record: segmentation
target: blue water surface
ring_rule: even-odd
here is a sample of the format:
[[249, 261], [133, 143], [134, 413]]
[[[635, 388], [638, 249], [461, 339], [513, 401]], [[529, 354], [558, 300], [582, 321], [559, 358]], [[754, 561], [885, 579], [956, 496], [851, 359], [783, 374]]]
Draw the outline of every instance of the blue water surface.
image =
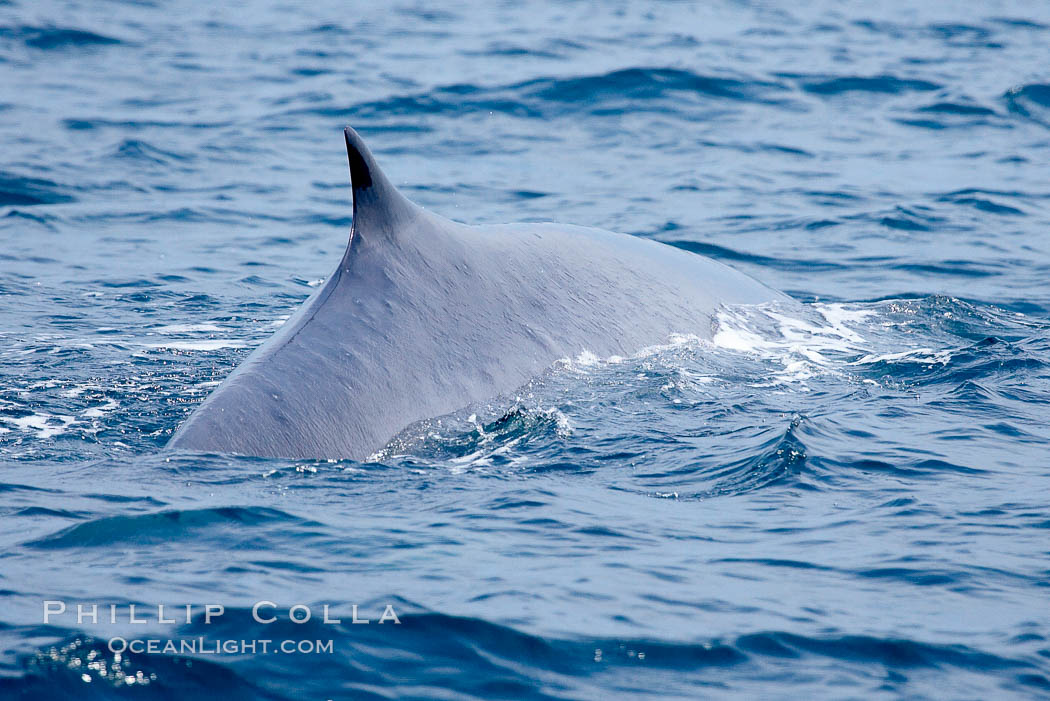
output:
[[[2, 0], [0, 15], [0, 697], [34, 699], [683, 698], [1050, 698], [1050, 7], [1037, 2], [589, 3], [236, 3]], [[683, 333], [629, 358], [568, 357], [516, 396], [410, 427], [370, 462], [285, 461], [163, 452], [168, 437], [196, 405], [324, 280], [346, 245], [351, 212], [341, 127], [357, 127], [391, 178], [417, 203], [464, 223], [555, 220], [634, 233], [721, 260], [802, 300], [803, 308], [725, 308], [711, 343]], [[112, 639], [333, 641], [331, 651], [286, 654], [113, 652]], [[257, 601], [277, 603], [273, 624], [252, 620]], [[76, 619], [76, 604], [99, 605], [99, 620]], [[292, 604], [311, 607], [308, 623], [288, 621]], [[160, 622], [157, 605], [192, 614]], [[203, 605], [222, 604], [225, 613], [208, 623]], [[69, 607], [44, 623], [47, 600]], [[389, 604], [401, 622], [377, 622]], [[131, 603], [148, 623], [130, 622]]]

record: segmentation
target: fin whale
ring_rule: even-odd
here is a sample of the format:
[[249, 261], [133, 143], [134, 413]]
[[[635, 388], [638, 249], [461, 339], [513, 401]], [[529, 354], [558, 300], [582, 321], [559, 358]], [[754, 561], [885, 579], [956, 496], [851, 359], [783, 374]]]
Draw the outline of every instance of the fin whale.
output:
[[289, 458], [367, 458], [413, 422], [449, 413], [515, 390], [561, 359], [589, 351], [601, 357], [631, 354], [683, 332], [711, 338], [713, 316], [720, 305], [790, 299], [720, 262], [651, 240], [589, 228], [551, 224], [470, 226], [447, 220], [410, 202], [388, 181], [358, 134], [348, 126], [344, 132], [351, 179], [353, 216], [348, 247], [334, 272], [277, 332], [249, 355], [176, 431], [169, 443], [171, 449]]

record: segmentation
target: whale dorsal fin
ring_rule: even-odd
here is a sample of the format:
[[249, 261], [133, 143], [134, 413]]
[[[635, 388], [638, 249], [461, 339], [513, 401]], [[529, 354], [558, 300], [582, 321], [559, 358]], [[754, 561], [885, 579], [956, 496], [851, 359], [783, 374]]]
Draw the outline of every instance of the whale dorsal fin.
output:
[[417, 207], [397, 190], [378, 166], [369, 150], [355, 130], [348, 126], [344, 130], [350, 174], [353, 203], [353, 222], [350, 241], [351, 245], [381, 236], [396, 238], [401, 224], [416, 213]]

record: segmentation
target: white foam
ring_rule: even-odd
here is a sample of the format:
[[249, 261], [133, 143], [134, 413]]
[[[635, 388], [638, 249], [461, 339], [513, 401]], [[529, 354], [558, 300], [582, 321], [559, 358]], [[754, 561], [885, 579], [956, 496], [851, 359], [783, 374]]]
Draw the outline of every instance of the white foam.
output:
[[896, 361], [906, 359], [910, 361], [928, 365], [939, 364], [946, 365], [950, 360], [951, 352], [947, 350], [935, 351], [930, 348], [918, 348], [899, 352], [879, 354], [869, 354], [848, 364], [853, 365], [863, 365], [886, 361]]
[[866, 309], [848, 308], [846, 304], [837, 303], [833, 304], [829, 303], [816, 303], [811, 306], [815, 309], [833, 326], [837, 328], [842, 327], [846, 322], [859, 323], [863, 323], [878, 312], [874, 309]]
[[221, 349], [226, 348], [241, 348], [247, 346], [244, 342], [231, 339], [207, 339], [194, 341], [186, 340], [174, 340], [156, 343], [145, 343], [135, 344], [141, 347], [155, 349], [188, 350], [200, 350], [204, 351]]
[[28, 390], [49, 389], [57, 387], [59, 385], [58, 381], [51, 379], [41, 380], [27, 384], [25, 389]]
[[543, 410], [544, 414], [554, 419], [556, 427], [556, 434], [563, 439], [573, 435], [574, 429], [568, 417], [560, 409], [554, 408], [553, 409]]
[[221, 327], [208, 323], [202, 323], [198, 324], [178, 324], [166, 325], [153, 328], [151, 331], [162, 334], [181, 334], [203, 332], [211, 332], [222, 331]]
[[28, 416], [4, 419], [9, 423], [13, 424], [23, 431], [36, 431], [38, 438], [46, 439], [62, 433], [75, 422], [75, 418], [71, 416], [42, 413], [37, 413]]
[[591, 367], [599, 364], [600, 360], [596, 354], [588, 350], [583, 350], [576, 358], [574, 362], [576, 366], [585, 367]]
[[107, 399], [105, 403], [101, 406], [93, 407], [87, 409], [80, 413], [84, 418], [98, 418], [103, 416], [120, 406], [113, 399]]
[[745, 352], [757, 350], [767, 345], [764, 339], [760, 336], [742, 327], [735, 326], [720, 316], [718, 328], [712, 339], [714, 345], [727, 349]]
[[788, 314], [777, 305], [739, 306], [723, 308], [716, 315], [713, 345], [726, 350], [745, 353], [779, 364], [781, 367], [755, 386], [769, 386], [788, 383], [800, 383], [801, 389], [807, 390], [804, 381], [821, 374], [840, 374], [844, 356], [861, 353], [869, 349], [869, 341], [849, 324], [860, 324], [877, 312], [873, 310], [849, 308], [840, 304], [815, 304], [810, 307], [820, 315], [821, 320], [808, 320]]

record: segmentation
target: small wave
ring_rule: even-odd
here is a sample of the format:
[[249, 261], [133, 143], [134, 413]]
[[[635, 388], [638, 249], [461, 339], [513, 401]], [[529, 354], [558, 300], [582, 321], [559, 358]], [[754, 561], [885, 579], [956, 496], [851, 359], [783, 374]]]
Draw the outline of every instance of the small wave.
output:
[[181, 122], [177, 121], [142, 119], [117, 120], [101, 117], [94, 118], [64, 118], [61, 122], [66, 128], [71, 130], [114, 129], [120, 131], [152, 129], [156, 128], [173, 129], [199, 129], [218, 128], [232, 126], [230, 121], [214, 121], [210, 122], [194, 121]]
[[927, 218], [902, 208], [898, 208], [899, 213], [895, 216], [884, 216], [879, 219], [879, 223], [884, 227], [901, 231], [918, 232], [926, 232], [931, 230], [931, 225], [926, 221], [923, 220]]
[[393, 96], [382, 100], [357, 104], [349, 107], [307, 107], [293, 112], [344, 117], [348, 112], [361, 120], [387, 121], [390, 117], [432, 114], [454, 115], [495, 112], [523, 118], [550, 118], [582, 113], [595, 115], [618, 114], [630, 103], [632, 111], [656, 111], [679, 112], [688, 108], [690, 101], [746, 102], [788, 105], [791, 101], [788, 87], [776, 82], [751, 78], [733, 78], [704, 75], [685, 70], [666, 68], [628, 68], [595, 75], [565, 78], [539, 78], [503, 86], [488, 87], [469, 84], [446, 85], [423, 94]]
[[57, 490], [43, 488], [29, 485], [0, 482], [0, 494], [15, 492], [20, 492], [37, 493], [41, 492], [48, 493], [57, 493]]
[[1003, 95], [1008, 111], [1028, 119], [1043, 126], [1050, 127], [1050, 84], [1034, 83], [1012, 88]]
[[1001, 44], [989, 41], [993, 35], [993, 31], [987, 27], [958, 23], [934, 23], [926, 26], [926, 32], [937, 38], [945, 41], [947, 45], [982, 47], [1001, 48]]
[[939, 102], [917, 108], [916, 112], [927, 113], [944, 114], [970, 116], [992, 116], [997, 114], [993, 109], [973, 104], [957, 102]]
[[718, 497], [735, 496], [776, 485], [804, 486], [805, 482], [800, 477], [807, 458], [806, 448], [795, 434], [801, 419], [796, 417], [787, 429], [756, 445], [754, 440], [743, 431], [734, 432], [729, 445], [717, 443], [708, 444], [703, 460], [688, 465], [686, 469], [653, 472], [641, 471], [635, 473], [636, 483], [652, 497], [682, 500], [701, 500]]
[[62, 187], [52, 181], [41, 179], [18, 176], [12, 173], [0, 172], [0, 205], [29, 206], [71, 202], [75, 199], [64, 192]]
[[[1009, 194], [1007, 193], [988, 193], [970, 189], [945, 194], [938, 197], [938, 201], [968, 206], [980, 211], [1005, 216], [1023, 216], [1027, 214], [1022, 209], [995, 201], [988, 195], [995, 194]], [[1017, 196], [1016, 192], [1010, 196]]]
[[963, 101], [940, 101], [916, 108], [911, 112], [916, 116], [909, 118], [894, 118], [896, 122], [903, 125], [929, 129], [970, 128], [981, 126], [995, 126], [1008, 129], [1009, 124], [1002, 119], [1002, 115], [990, 108]]
[[892, 269], [921, 273], [925, 275], [939, 275], [975, 278], [995, 276], [1002, 274], [1001, 266], [977, 263], [967, 260], [946, 260], [935, 263], [899, 263], [888, 267]]
[[[658, 687], [664, 696], [686, 698], [709, 693], [713, 684], [721, 694], [753, 690], [755, 679], [772, 679], [804, 695], [826, 691], [826, 675], [794, 675], [800, 664], [834, 666], [837, 674], [886, 679], [881, 689], [909, 696], [960, 688], [968, 681], [950, 682], [957, 674], [979, 672], [993, 677], [1000, 684], [1030, 693], [1046, 689], [1047, 681], [1037, 661], [1006, 657], [962, 644], [941, 644], [899, 637], [865, 634], [809, 635], [773, 630], [691, 641], [638, 638], [548, 637], [480, 619], [426, 612], [403, 612], [398, 625], [322, 625], [312, 621], [300, 626], [280, 621], [265, 628], [256, 624], [231, 624], [235, 620], [252, 621], [248, 609], [228, 609], [219, 624], [206, 627], [199, 621], [181, 627], [175, 639], [211, 639], [334, 640], [331, 655], [201, 655], [113, 653], [105, 641], [83, 634], [67, 634], [48, 646], [21, 655], [17, 669], [0, 679], [0, 689], [13, 698], [82, 696], [85, 692], [137, 691], [136, 697], [147, 699], [202, 697], [285, 699], [332, 697], [332, 689], [370, 699], [379, 688], [386, 696], [542, 699], [607, 695], [610, 687], [629, 695], [629, 690]], [[15, 631], [28, 639], [53, 639], [63, 634], [59, 629], [40, 627]]]
[[[949, 47], [966, 47], [976, 49], [1000, 49], [1004, 47], [999, 38], [998, 28], [983, 24], [971, 24], [959, 22], [933, 22], [925, 24], [912, 24], [904, 22], [864, 19], [851, 21], [851, 25], [862, 28], [875, 35], [881, 35], [896, 41], [905, 40], [918, 41], [935, 40]], [[1022, 24], [1014, 25], [1008, 20], [999, 20], [999, 24], [1010, 26], [1026, 26]], [[1028, 28], [1037, 28], [1037, 24]]]
[[48, 536], [26, 543], [25, 547], [40, 549], [54, 549], [119, 546], [152, 546], [177, 540], [199, 538], [207, 534], [216, 538], [225, 538], [222, 531], [225, 526], [239, 527], [244, 526], [279, 525], [283, 528], [306, 523], [302, 519], [280, 510], [263, 507], [223, 507], [193, 510], [173, 510], [130, 516], [113, 516], [100, 518], [75, 525]]
[[704, 75], [680, 69], [658, 68], [628, 68], [600, 75], [575, 78], [533, 80], [514, 86], [527, 94], [548, 101], [573, 103], [599, 101], [614, 97], [618, 99], [629, 98], [642, 101], [662, 98], [668, 95], [686, 93], [721, 99], [761, 102], [770, 101], [771, 93], [785, 92], [785, 87], [777, 83], [752, 79], [745, 80]]
[[803, 90], [811, 94], [826, 96], [832, 96], [858, 92], [878, 94], [900, 94], [910, 92], [927, 92], [940, 89], [941, 85], [926, 80], [902, 78], [891, 75], [881, 75], [872, 77], [858, 76], [849, 76], [814, 78], [804, 78], [799, 82]]
[[94, 47], [121, 44], [122, 40], [81, 29], [50, 26], [35, 26], [23, 25], [0, 27], [0, 36], [7, 36], [21, 40], [28, 47], [44, 50], [60, 50], [81, 47]]
[[993, 17], [988, 20], [1003, 25], [1010, 28], [1017, 28], [1040, 31], [1050, 29], [1050, 25], [1045, 24], [1029, 18], [1013, 17]]
[[784, 257], [769, 257], [750, 252], [743, 252], [709, 243], [686, 240], [678, 241], [674, 240], [658, 239], [663, 243], [691, 252], [721, 260], [737, 261], [756, 264], [765, 267], [793, 270], [807, 269], [813, 272], [845, 269], [845, 265], [825, 260], [799, 259]]
[[195, 159], [192, 155], [181, 154], [161, 149], [143, 140], [125, 139], [115, 150], [113, 157], [122, 160], [152, 165], [161, 165], [169, 168], [171, 165]]

